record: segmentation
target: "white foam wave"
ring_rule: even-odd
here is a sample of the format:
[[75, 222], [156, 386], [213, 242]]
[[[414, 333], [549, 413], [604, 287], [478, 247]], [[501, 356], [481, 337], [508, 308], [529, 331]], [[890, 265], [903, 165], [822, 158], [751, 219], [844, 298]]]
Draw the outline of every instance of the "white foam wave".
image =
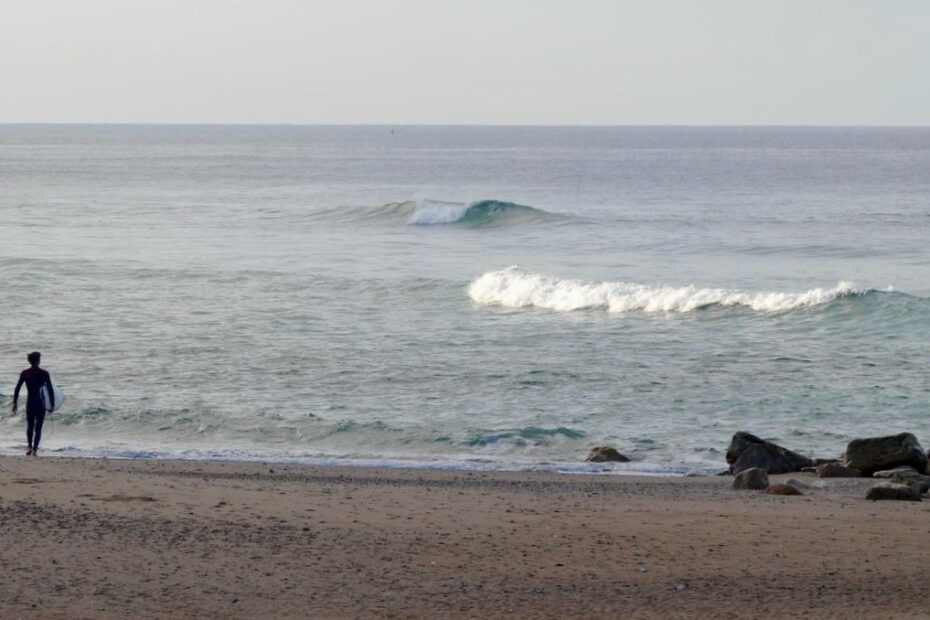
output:
[[565, 312], [586, 309], [600, 309], [617, 313], [633, 311], [650, 312], [687, 312], [709, 306], [743, 306], [756, 311], [776, 312], [824, 304], [846, 295], [862, 293], [849, 283], [843, 282], [831, 289], [817, 288], [797, 293], [764, 291], [754, 292], [717, 288], [654, 286], [623, 282], [591, 283], [536, 274], [517, 267], [484, 273], [471, 283], [468, 290], [471, 299], [477, 303], [515, 308], [535, 307]]
[[417, 225], [432, 225], [449, 224], [457, 222], [466, 216], [471, 204], [464, 204], [427, 200], [419, 202], [408, 220], [410, 224]]

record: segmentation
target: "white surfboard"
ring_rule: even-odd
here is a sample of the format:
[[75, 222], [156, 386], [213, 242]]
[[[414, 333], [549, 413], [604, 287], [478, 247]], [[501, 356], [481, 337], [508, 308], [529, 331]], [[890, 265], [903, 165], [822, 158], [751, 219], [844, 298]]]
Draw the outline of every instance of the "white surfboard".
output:
[[65, 400], [63, 392], [59, 389], [57, 385], [53, 385], [54, 401], [54, 408], [49, 408], [48, 404], [50, 401], [47, 384], [44, 384], [41, 390], [41, 396], [43, 401], [46, 405], [46, 411], [51, 412], [60, 409]]

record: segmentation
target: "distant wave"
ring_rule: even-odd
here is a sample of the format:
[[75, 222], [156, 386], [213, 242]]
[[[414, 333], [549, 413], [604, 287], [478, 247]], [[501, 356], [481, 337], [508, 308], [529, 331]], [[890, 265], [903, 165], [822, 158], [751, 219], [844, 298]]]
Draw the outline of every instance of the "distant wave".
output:
[[375, 207], [344, 207], [323, 210], [310, 215], [311, 219], [322, 219], [351, 222], [383, 222], [422, 226], [460, 224], [479, 226], [537, 222], [565, 219], [567, 216], [549, 212], [529, 206], [500, 200], [489, 199], [469, 203], [432, 200], [409, 201], [385, 204]]
[[463, 223], [484, 224], [509, 220], [540, 220], [554, 218], [555, 214], [531, 207], [509, 202], [496, 200], [486, 200], [470, 203], [455, 203], [425, 200], [417, 204], [408, 221], [412, 224], [419, 225], [429, 225]]
[[634, 311], [647, 312], [675, 312], [682, 313], [715, 306], [740, 306], [763, 312], [777, 312], [825, 304], [843, 297], [864, 295], [870, 291], [855, 288], [845, 281], [830, 289], [816, 288], [801, 292], [747, 291], [718, 288], [652, 286], [618, 281], [592, 283], [537, 274], [517, 267], [510, 268], [484, 273], [473, 281], [468, 288], [469, 297], [477, 303], [512, 308], [534, 307], [565, 312], [586, 309], [599, 309], [617, 313]]

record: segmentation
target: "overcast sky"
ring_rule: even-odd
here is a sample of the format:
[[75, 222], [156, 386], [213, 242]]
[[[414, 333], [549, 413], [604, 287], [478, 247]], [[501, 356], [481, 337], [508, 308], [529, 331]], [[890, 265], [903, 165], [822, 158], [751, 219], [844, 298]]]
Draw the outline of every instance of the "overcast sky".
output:
[[930, 125], [930, 1], [919, 0], [169, 0], [0, 0], [0, 122], [290, 123], [563, 124], [827, 124]]

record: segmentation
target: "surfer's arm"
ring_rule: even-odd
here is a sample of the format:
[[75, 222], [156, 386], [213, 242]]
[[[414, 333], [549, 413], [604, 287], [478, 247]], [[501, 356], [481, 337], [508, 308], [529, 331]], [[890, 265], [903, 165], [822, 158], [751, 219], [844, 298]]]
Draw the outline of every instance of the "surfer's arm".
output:
[[21, 387], [24, 382], [24, 378], [22, 374], [21, 374], [18, 381], [14, 391], [12, 408], [15, 413], [17, 409], [18, 398], [20, 391]]

